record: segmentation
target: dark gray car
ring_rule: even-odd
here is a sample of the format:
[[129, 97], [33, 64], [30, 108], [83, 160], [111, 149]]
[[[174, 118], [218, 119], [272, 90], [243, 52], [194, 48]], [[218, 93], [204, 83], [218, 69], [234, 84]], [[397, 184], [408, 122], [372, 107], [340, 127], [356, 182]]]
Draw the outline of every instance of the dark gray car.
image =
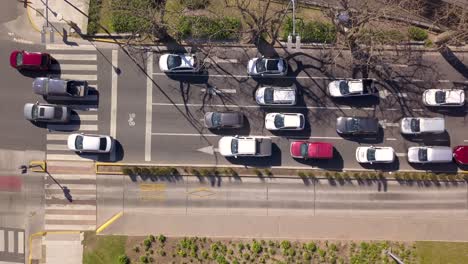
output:
[[211, 129], [232, 128], [241, 128], [243, 125], [244, 117], [243, 113], [239, 112], [233, 112], [235, 111], [231, 112], [207, 112], [204, 117], [204, 122], [206, 127]]
[[88, 95], [88, 84], [86, 81], [70, 80], [55, 79], [46, 77], [37, 77], [33, 82], [33, 89], [36, 94], [42, 95], [46, 97], [51, 96], [80, 97], [84, 97]]
[[64, 106], [48, 104], [41, 104], [37, 102], [35, 104], [31, 103], [25, 104], [24, 109], [24, 115], [26, 119], [31, 121], [38, 122], [68, 122], [70, 118], [70, 110], [68, 107]]
[[359, 134], [377, 134], [379, 129], [378, 119], [370, 117], [338, 117], [336, 123], [336, 129], [337, 133], [342, 134], [358, 135]]

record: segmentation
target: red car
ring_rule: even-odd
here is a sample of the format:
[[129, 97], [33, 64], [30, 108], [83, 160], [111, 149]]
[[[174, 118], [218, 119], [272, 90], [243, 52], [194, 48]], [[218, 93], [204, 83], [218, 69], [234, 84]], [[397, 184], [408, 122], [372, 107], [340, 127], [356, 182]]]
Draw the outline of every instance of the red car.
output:
[[329, 159], [333, 158], [333, 145], [329, 143], [321, 142], [294, 141], [291, 143], [290, 150], [291, 156], [294, 158], [300, 158], [309, 159], [307, 158], [316, 159]]
[[38, 70], [48, 70], [51, 63], [51, 57], [48, 53], [34, 52], [20, 51], [16, 50], [11, 53], [10, 58], [10, 65], [14, 68], [21, 70], [21, 69]]
[[458, 164], [463, 165], [468, 165], [468, 146], [458, 146], [454, 148], [453, 153], [453, 157]]

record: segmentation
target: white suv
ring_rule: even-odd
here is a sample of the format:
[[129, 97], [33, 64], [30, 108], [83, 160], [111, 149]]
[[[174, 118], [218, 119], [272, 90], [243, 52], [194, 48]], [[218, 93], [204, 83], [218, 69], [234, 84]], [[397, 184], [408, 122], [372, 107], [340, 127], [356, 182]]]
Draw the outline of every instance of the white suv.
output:
[[271, 130], [303, 130], [305, 123], [304, 115], [300, 113], [268, 113], [265, 118], [265, 125], [266, 129]]
[[270, 137], [255, 137], [225, 136], [220, 139], [218, 145], [218, 150], [220, 154], [226, 157], [236, 157], [240, 156], [255, 157], [264, 157], [271, 156], [272, 152], [272, 141]]
[[428, 133], [426, 134], [433, 133], [431, 134], [443, 133], [445, 130], [445, 119], [438, 117], [431, 118], [421, 117], [406, 117], [401, 120], [400, 125], [401, 133], [404, 134], [414, 135]]
[[436, 106], [453, 107], [457, 107], [465, 105], [465, 95], [464, 90], [458, 89], [427, 89], [423, 94], [423, 103], [428, 106]]
[[262, 87], [257, 89], [255, 96], [256, 102], [260, 105], [296, 105], [296, 89], [293, 87]]
[[422, 146], [418, 147], [410, 147], [408, 150], [408, 161], [411, 163], [447, 163], [452, 162], [453, 156], [451, 148], [446, 146]]

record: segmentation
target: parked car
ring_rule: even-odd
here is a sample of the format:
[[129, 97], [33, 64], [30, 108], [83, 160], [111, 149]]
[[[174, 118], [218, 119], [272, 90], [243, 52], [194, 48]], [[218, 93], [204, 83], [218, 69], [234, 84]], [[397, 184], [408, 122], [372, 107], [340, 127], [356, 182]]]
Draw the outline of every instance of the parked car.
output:
[[445, 130], [445, 119], [438, 117], [431, 118], [421, 117], [406, 117], [401, 120], [400, 124], [401, 134], [408, 134], [412, 135], [423, 134], [427, 133], [428, 134], [433, 133], [431, 134], [443, 133]]
[[256, 58], [250, 59], [248, 63], [247, 70], [248, 74], [252, 76], [286, 76], [288, 69], [287, 61], [282, 58], [268, 58], [262, 57], [260, 58]]
[[341, 80], [337, 80], [333, 81], [328, 84], [328, 92], [330, 96], [335, 97], [344, 97], [361, 96], [372, 95], [376, 93], [377, 91], [374, 84], [373, 80], [369, 79], [353, 79], [349, 80], [343, 79]]
[[371, 117], [338, 117], [336, 123], [336, 129], [337, 133], [347, 135], [371, 134], [378, 134], [379, 126], [378, 119]]
[[24, 106], [24, 115], [26, 119], [31, 121], [38, 122], [60, 122], [64, 123], [69, 121], [70, 117], [70, 110], [68, 107], [64, 106], [48, 104], [44, 104], [36, 102], [37, 103], [26, 103]]
[[35, 52], [31, 52], [15, 50], [10, 55], [10, 63], [11, 67], [21, 70], [23, 69], [32, 70], [48, 70], [51, 63], [51, 56], [47, 53]]
[[423, 103], [427, 106], [435, 106], [454, 107], [463, 106], [465, 103], [465, 95], [464, 90], [460, 89], [427, 89], [423, 94]]
[[395, 157], [395, 153], [393, 148], [391, 147], [377, 147], [371, 146], [369, 147], [358, 147], [356, 150], [356, 160], [360, 163], [367, 163], [371, 164], [376, 163], [391, 163], [394, 161]]
[[244, 116], [242, 112], [237, 112], [231, 111], [233, 112], [209, 112], [205, 113], [204, 118], [204, 123], [206, 127], [211, 129], [232, 128], [241, 128], [243, 125], [244, 120]]
[[79, 152], [100, 153], [109, 153], [113, 146], [113, 139], [109, 136], [102, 135], [80, 134], [71, 134], [68, 138], [67, 144], [69, 149], [73, 151]]
[[329, 143], [321, 142], [296, 141], [295, 141], [292, 141], [290, 147], [290, 153], [293, 158], [314, 159], [329, 159], [333, 158], [333, 145]]
[[420, 146], [416, 147], [410, 147], [408, 150], [408, 161], [411, 163], [447, 163], [452, 162], [453, 155], [451, 147], [441, 146]]
[[454, 148], [453, 153], [453, 157], [456, 162], [461, 165], [468, 165], [468, 146], [464, 145], [466, 146], [461, 145], [463, 146], [458, 146]]
[[192, 54], [165, 54], [160, 57], [159, 62], [159, 66], [160, 70], [167, 73], [188, 72], [197, 72], [200, 70], [199, 67], [200, 66], [196, 56]]
[[296, 105], [296, 89], [293, 87], [262, 87], [257, 89], [255, 97], [257, 104], [262, 105]]
[[84, 97], [88, 95], [88, 81], [55, 79], [47, 77], [37, 77], [33, 82], [33, 89], [35, 93], [47, 97]]
[[268, 113], [265, 118], [265, 125], [266, 129], [271, 130], [300, 130], [304, 129], [305, 123], [305, 119], [303, 114], [299, 113]]
[[228, 157], [236, 157], [240, 156], [255, 157], [262, 157], [271, 156], [272, 152], [272, 141], [270, 137], [265, 137], [231, 136], [225, 136], [220, 139], [218, 145], [218, 149], [221, 155]]

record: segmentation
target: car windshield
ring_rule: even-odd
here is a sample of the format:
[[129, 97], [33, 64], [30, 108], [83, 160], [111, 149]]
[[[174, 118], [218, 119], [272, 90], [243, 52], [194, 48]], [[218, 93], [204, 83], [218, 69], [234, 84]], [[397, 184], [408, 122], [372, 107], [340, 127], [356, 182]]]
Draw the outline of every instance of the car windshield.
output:
[[410, 123], [411, 129], [414, 132], [419, 132], [420, 130], [420, 120], [418, 119], [411, 119]]
[[427, 149], [419, 149], [418, 153], [418, 157], [420, 161], [427, 161]]
[[265, 59], [258, 59], [256, 62], [256, 66], [255, 64], [257, 71], [257, 73], [261, 73], [266, 71], [265, 63]]
[[231, 153], [233, 154], [237, 154], [238, 152], [238, 140], [236, 139], [232, 139], [231, 144]]
[[306, 157], [308, 156], [308, 144], [306, 143], [302, 143], [300, 147], [300, 150], [301, 156]]
[[213, 126], [217, 127], [221, 125], [221, 114], [219, 113], [213, 113], [212, 118], [212, 122]]
[[339, 83], [339, 87], [340, 93], [344, 95], [349, 93], [349, 87], [347, 82], [346, 81], [342, 81], [340, 82]]
[[348, 122], [348, 127], [350, 131], [358, 131], [359, 129], [359, 119], [353, 118], [351, 118]]
[[99, 149], [102, 151], [106, 150], [107, 145], [107, 141], [106, 138], [100, 138], [99, 145]]
[[32, 119], [37, 119], [38, 117], [38, 109], [37, 105], [33, 105], [32, 107], [32, 111], [31, 116], [32, 114]]
[[180, 57], [181, 56], [171, 55], [168, 58], [168, 68], [171, 69], [178, 67], [182, 64], [182, 61]]
[[446, 93], [443, 91], [437, 91], [435, 94], [435, 99], [436, 103], [440, 104], [445, 102], [446, 98]]
[[274, 121], [274, 123], [276, 128], [280, 128], [284, 127], [284, 116], [282, 115], [276, 115]]
[[17, 66], [21, 66], [23, 63], [23, 55], [20, 51], [18, 54], [17, 52], [16, 60], [16, 64]]
[[367, 160], [370, 161], [375, 161], [375, 156], [376, 150], [372, 148], [369, 148], [367, 151]]
[[264, 91], [264, 99], [265, 103], [272, 103], [273, 101], [273, 96], [274, 92], [273, 89], [269, 88], [266, 88]]
[[83, 149], [83, 137], [79, 135], [78, 135], [75, 140], [75, 149], [79, 150], [82, 149]]

